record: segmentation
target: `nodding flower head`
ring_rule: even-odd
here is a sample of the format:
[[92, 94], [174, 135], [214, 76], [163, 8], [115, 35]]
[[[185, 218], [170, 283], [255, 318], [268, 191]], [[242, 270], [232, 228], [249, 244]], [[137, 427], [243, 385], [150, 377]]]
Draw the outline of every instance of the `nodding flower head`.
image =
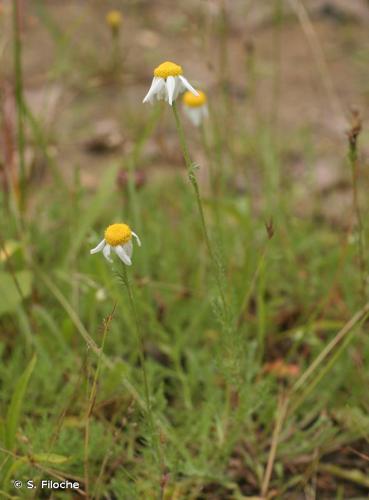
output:
[[110, 245], [114, 247], [120, 245], [124, 244], [130, 241], [132, 237], [132, 231], [130, 227], [126, 224], [122, 223], [117, 223], [108, 226], [104, 233], [105, 241]]
[[172, 62], [167, 61], [161, 64], [154, 69], [154, 75], [151, 86], [143, 101], [144, 102], [153, 102], [155, 97], [159, 100], [164, 100], [172, 105], [180, 93], [184, 92], [186, 89], [196, 96], [198, 95], [197, 91], [192, 87], [188, 81], [183, 75], [182, 67]]
[[206, 94], [202, 91], [199, 90], [197, 96], [190, 92], [185, 92], [182, 99], [184, 111], [188, 117], [195, 126], [199, 126], [202, 122], [208, 115], [207, 98]]
[[106, 18], [106, 22], [113, 32], [117, 32], [121, 26], [122, 22], [122, 13], [116, 10], [112, 10], [107, 13]]
[[93, 249], [89, 251], [92, 254], [102, 251], [105, 258], [110, 262], [112, 262], [110, 255], [112, 249], [126, 265], [131, 265], [131, 259], [133, 251], [132, 236], [136, 239], [138, 246], [141, 246], [141, 242], [136, 233], [134, 233], [128, 225], [124, 223], [115, 223], [107, 227], [104, 234], [104, 239]]
[[168, 61], [161, 64], [155, 68], [153, 73], [155, 77], [159, 77], [165, 79], [171, 76], [175, 77], [183, 74], [183, 70], [181, 66], [176, 64]]

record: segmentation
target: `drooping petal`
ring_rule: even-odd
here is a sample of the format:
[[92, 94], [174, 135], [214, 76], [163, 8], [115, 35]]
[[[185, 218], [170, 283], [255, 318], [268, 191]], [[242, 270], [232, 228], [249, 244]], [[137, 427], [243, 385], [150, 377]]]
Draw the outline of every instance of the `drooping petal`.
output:
[[165, 82], [163, 78], [158, 77], [154, 77], [151, 84], [150, 88], [143, 100], [143, 103], [148, 102], [152, 102], [153, 97], [159, 92], [163, 86]]
[[186, 87], [180, 78], [178, 77], [177, 81], [178, 81], [177, 87], [178, 91], [177, 89], [178, 94], [182, 93], [188, 89]]
[[135, 237], [136, 240], [139, 247], [141, 247], [141, 241], [137, 234], [136, 233], [132, 231], [132, 236]]
[[161, 100], [167, 101], [168, 95], [167, 88], [164, 80], [163, 79], [163, 84], [157, 92], [156, 95], [156, 97], [158, 101]]
[[195, 108], [191, 110], [192, 120], [195, 126], [199, 126], [202, 120], [202, 112], [201, 108]]
[[105, 244], [105, 239], [103, 239], [96, 247], [90, 250], [90, 254], [94, 254], [99, 252], [104, 248]]
[[117, 245], [119, 246], [114, 247], [114, 250], [118, 256], [125, 264], [130, 266], [131, 264], [131, 260], [127, 254], [126, 253], [124, 249], [121, 245]]
[[131, 259], [132, 254], [133, 250], [133, 247], [132, 240], [131, 240], [126, 243], [122, 245], [123, 248], [128, 257]]
[[184, 91], [185, 89], [184, 85], [178, 77], [175, 77], [175, 88], [173, 98], [174, 102], [178, 97], [178, 95]]
[[188, 107], [190, 106], [183, 106], [183, 110], [186, 115], [189, 119], [193, 125], [197, 126], [200, 124], [201, 118], [200, 116], [199, 118], [199, 109]]
[[185, 87], [192, 93], [196, 96], [199, 96], [199, 94], [191, 85], [186, 78], [181, 75], [179, 75], [179, 78]]
[[172, 105], [175, 88], [175, 78], [172, 76], [168, 76], [166, 80], [166, 86], [168, 94], [168, 102], [171, 106]]
[[110, 262], [112, 263], [113, 261], [110, 257], [111, 250], [111, 246], [108, 244], [107, 243], [103, 250], [103, 254], [106, 259]]

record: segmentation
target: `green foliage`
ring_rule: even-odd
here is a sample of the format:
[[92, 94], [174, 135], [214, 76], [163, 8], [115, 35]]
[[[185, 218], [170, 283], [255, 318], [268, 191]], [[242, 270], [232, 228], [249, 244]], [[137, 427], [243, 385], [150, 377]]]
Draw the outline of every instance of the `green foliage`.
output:
[[[251, 128], [245, 120], [245, 108], [256, 104], [233, 95], [233, 87], [220, 82], [210, 98], [212, 111], [204, 132], [208, 144], [200, 142], [201, 134], [186, 126], [179, 130], [189, 145], [188, 173], [185, 177], [173, 116], [161, 103], [150, 112], [140, 104], [141, 97], [130, 88], [131, 69], [117, 87], [101, 69], [101, 54], [93, 44], [93, 56], [86, 61], [83, 42], [74, 49], [73, 36], [79, 40], [83, 16], [73, 19], [66, 32], [45, 2], [37, 1], [33, 12], [56, 46], [55, 60], [48, 71], [48, 83], [63, 75], [67, 87], [78, 95], [69, 108], [72, 124], [87, 127], [84, 105], [107, 88], [125, 134], [122, 149], [107, 155], [85, 155], [82, 170], [74, 158], [65, 170], [64, 158], [54, 157], [52, 141], [62, 132], [55, 124], [48, 129], [27, 105], [23, 110], [34, 148], [54, 174], [38, 183], [27, 179], [28, 210], [17, 212], [15, 193], [0, 197], [0, 208], [7, 216], [0, 219], [0, 409], [0, 459], [1, 495], [14, 497], [13, 479], [76, 478], [90, 498], [152, 499], [163, 493], [162, 499], [239, 499], [260, 497], [284, 397], [289, 403], [281, 426], [268, 491], [278, 498], [300, 497], [316, 484], [320, 496], [320, 475], [346, 498], [359, 496], [367, 486], [368, 428], [368, 383], [369, 341], [366, 333], [368, 312], [358, 291], [355, 234], [344, 224], [331, 224], [312, 193], [309, 172], [293, 178], [287, 161], [293, 154], [308, 165], [318, 151], [313, 131], [299, 130], [287, 137], [258, 113]], [[101, 256], [88, 253], [103, 237], [105, 226], [120, 221], [128, 222], [143, 240], [141, 249], [134, 245], [133, 264], [125, 278], [117, 258], [112, 265]], [[2, 241], [15, 243], [22, 251], [2, 255]], [[201, 205], [209, 240], [204, 240], [204, 222], [198, 214]], [[137, 189], [135, 176], [143, 172], [145, 180]], [[91, 190], [81, 172], [96, 183]], [[127, 279], [134, 293], [127, 295]], [[148, 388], [141, 369], [145, 364]], [[368, 200], [363, 200], [363, 211], [368, 209]], [[153, 423], [147, 416], [151, 404]], [[126, 179], [119, 186], [117, 174]], [[306, 209], [306, 191], [311, 205]]]
[[0, 316], [6, 313], [13, 313], [21, 303], [24, 298], [28, 298], [31, 292], [32, 277], [32, 273], [26, 269], [12, 274], [9, 272], [0, 271], [0, 294], [1, 298], [0, 305]]
[[27, 367], [15, 386], [14, 390], [7, 412], [5, 426], [5, 446], [10, 450], [14, 448], [16, 434], [18, 427], [23, 401], [26, 395], [26, 390], [32, 373], [36, 363], [36, 356], [34, 356], [29, 363]]

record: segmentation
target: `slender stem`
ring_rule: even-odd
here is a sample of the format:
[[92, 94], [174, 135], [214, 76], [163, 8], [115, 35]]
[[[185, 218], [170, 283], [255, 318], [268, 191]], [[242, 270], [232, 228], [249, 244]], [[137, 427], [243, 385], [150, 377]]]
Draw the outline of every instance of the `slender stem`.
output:
[[115, 311], [116, 307], [116, 303], [115, 303], [112, 311], [109, 315], [104, 321], [104, 326], [101, 346], [96, 369], [90, 394], [86, 416], [85, 436], [84, 449], [84, 465], [85, 487], [86, 496], [88, 497], [89, 493], [89, 465], [88, 461], [89, 455], [89, 440], [90, 418], [95, 404], [97, 391], [97, 385], [100, 372], [101, 368], [102, 357], [101, 355], [104, 351], [105, 344], [107, 333]]
[[359, 323], [364, 319], [366, 319], [369, 313], [369, 303], [368, 303], [352, 317], [337, 334], [327, 345], [296, 382], [292, 388], [292, 392], [295, 392], [300, 389], [311, 375], [323, 362], [331, 352], [352, 329]]
[[287, 397], [281, 394], [279, 401], [275, 425], [273, 433], [270, 451], [261, 489], [261, 497], [266, 498], [272, 473], [276, 455], [279, 439], [283, 424], [287, 411], [289, 401]]
[[221, 266], [213, 250], [207, 227], [202, 203], [198, 184], [195, 172], [195, 166], [190, 157], [188, 147], [186, 141], [184, 132], [175, 101], [172, 107], [181, 147], [187, 168], [188, 176], [194, 191], [200, 217], [203, 232], [208, 251], [213, 265], [215, 277], [225, 317], [228, 317], [228, 308], [222, 282], [222, 271]]
[[361, 130], [361, 123], [358, 115], [353, 114], [353, 118], [354, 122], [352, 127], [348, 134], [349, 138], [349, 161], [351, 166], [352, 180], [353, 203], [358, 229], [358, 245], [359, 265], [361, 280], [361, 295], [365, 300], [365, 291], [366, 287], [365, 278], [365, 261], [364, 248], [363, 225], [358, 196], [358, 159], [357, 142], [359, 134]]
[[19, 161], [20, 189], [20, 206], [22, 211], [25, 207], [26, 187], [25, 156], [25, 145], [24, 122], [23, 90], [22, 73], [22, 67], [21, 58], [22, 48], [20, 36], [19, 21], [19, 0], [13, 0], [13, 48], [15, 87], [15, 93], [17, 116], [17, 138]]
[[224, 108], [223, 109], [224, 113], [222, 117], [226, 125], [223, 132], [227, 140], [230, 136], [231, 128], [232, 123], [228, 120], [232, 117], [232, 111], [233, 105], [230, 93], [229, 84], [229, 50], [230, 28], [229, 18], [226, 5], [226, 0], [221, 0], [219, 14], [217, 35], [219, 39], [219, 44], [218, 65], [219, 71], [218, 78], [219, 84], [222, 94]]
[[352, 195], [358, 231], [358, 243], [359, 265], [361, 281], [361, 295], [365, 297], [365, 264], [364, 249], [363, 226], [363, 221], [362, 217], [359, 203], [358, 190], [358, 159], [356, 141], [355, 144], [350, 144], [349, 157], [351, 166], [352, 182]]
[[[145, 357], [144, 344], [142, 332], [138, 314], [137, 311], [135, 296], [129, 280], [127, 269], [125, 265], [123, 265], [123, 272], [122, 274], [123, 280], [126, 286], [131, 309], [134, 317], [137, 341], [139, 345], [139, 355], [142, 371], [144, 383], [144, 388], [146, 404], [146, 411], [150, 428], [151, 437], [155, 448], [156, 458], [160, 468], [162, 477], [165, 475], [165, 463], [164, 454], [162, 449], [154, 420], [153, 412], [151, 402], [150, 391], [148, 382], [148, 378], [145, 361]], [[158, 498], [162, 498], [163, 490], [162, 484], [160, 482], [159, 489]]]
[[123, 265], [122, 277], [127, 290], [129, 301], [133, 316], [135, 325], [136, 336], [139, 348], [139, 358], [143, 377], [146, 406], [146, 411], [150, 427], [150, 431], [155, 444], [158, 460], [160, 457], [160, 449], [156, 434], [152, 408], [148, 378], [146, 367], [145, 358], [144, 344], [139, 317], [137, 311], [135, 296], [128, 275], [127, 269], [125, 265]]
[[112, 71], [115, 76], [117, 76], [119, 72], [120, 66], [120, 62], [119, 39], [120, 29], [118, 28], [114, 28], [116, 29], [112, 29], [112, 40], [111, 59]]

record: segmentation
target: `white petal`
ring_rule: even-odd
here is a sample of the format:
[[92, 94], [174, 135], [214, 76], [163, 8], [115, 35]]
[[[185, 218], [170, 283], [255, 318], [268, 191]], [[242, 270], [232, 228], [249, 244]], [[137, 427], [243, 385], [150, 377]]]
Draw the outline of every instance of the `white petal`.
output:
[[185, 89], [184, 85], [178, 77], [175, 77], [175, 84], [176, 82], [173, 98], [173, 100], [176, 100], [179, 94], [183, 92]]
[[137, 234], [132, 231], [132, 236], [134, 236], [136, 240], [139, 247], [141, 247], [141, 241]]
[[166, 100], [167, 102], [167, 97], [168, 95], [166, 85], [164, 80], [163, 79], [163, 84], [157, 92], [156, 94], [157, 100]]
[[174, 92], [175, 90], [176, 85], [175, 78], [172, 76], [168, 76], [167, 80], [166, 81], [166, 86], [168, 94], [168, 102], [171, 106], [172, 105]]
[[103, 254], [106, 259], [110, 262], [112, 263], [113, 262], [111, 258], [110, 257], [111, 247], [108, 243], [104, 248], [103, 250]]
[[182, 80], [178, 77], [178, 93], [183, 93], [186, 89], [187, 91], [187, 89]]
[[200, 124], [202, 119], [201, 112], [200, 108], [194, 108], [184, 105], [183, 109], [185, 113], [194, 126], [199, 126]]
[[186, 78], [185, 78], [181, 75], [179, 75], [179, 78], [182, 82], [185, 87], [196, 96], [199, 96], [199, 94], [190, 84]]
[[105, 244], [105, 239], [103, 239], [96, 247], [91, 250], [90, 249], [90, 254], [94, 254], [99, 252], [104, 248]]
[[127, 254], [122, 246], [119, 245], [115, 247], [114, 246], [114, 250], [120, 259], [127, 265], [131, 265], [131, 260]]
[[128, 257], [131, 259], [132, 254], [133, 250], [133, 245], [132, 240], [131, 240], [126, 243], [122, 245], [123, 248]]
[[192, 119], [195, 126], [199, 126], [201, 124], [202, 118], [202, 114], [201, 109], [197, 108], [192, 110]]
[[151, 102], [153, 98], [161, 89], [165, 82], [163, 78], [158, 77], [154, 77], [152, 81], [152, 83], [148, 92], [144, 98], [143, 103], [147, 102]]

